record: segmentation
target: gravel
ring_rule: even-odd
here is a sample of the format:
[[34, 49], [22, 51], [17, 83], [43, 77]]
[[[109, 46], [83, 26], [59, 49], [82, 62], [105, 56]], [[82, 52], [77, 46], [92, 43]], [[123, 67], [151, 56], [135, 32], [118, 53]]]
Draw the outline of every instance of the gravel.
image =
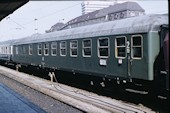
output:
[[27, 99], [30, 100], [30, 101], [44, 110], [48, 113], [82, 113], [84, 112], [73, 107], [59, 101], [35, 90], [29, 87], [17, 82], [16, 81], [9, 78], [0, 74], [0, 83], [3, 83], [4, 84], [15, 91], [16, 92], [23, 96]]

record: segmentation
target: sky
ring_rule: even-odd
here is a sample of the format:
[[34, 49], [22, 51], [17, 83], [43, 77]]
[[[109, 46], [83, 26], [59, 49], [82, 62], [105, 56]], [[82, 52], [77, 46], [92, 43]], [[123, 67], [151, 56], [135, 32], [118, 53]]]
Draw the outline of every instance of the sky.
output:
[[[0, 41], [3, 41], [8, 40], [21, 38], [32, 35], [36, 33], [41, 33], [41, 34], [45, 33], [45, 30], [49, 30], [51, 26], [52, 26], [58, 22], [62, 22], [65, 23], [74, 18], [81, 15], [81, 5], [82, 1], [29, 1], [29, 2], [21, 7], [11, 14], [9, 15], [1, 21], [0, 22]], [[163, 14], [168, 13], [168, 0], [156, 0], [152, 1], [148, 0], [125, 0], [128, 1], [134, 1], [138, 3], [145, 11], [145, 14]], [[126, 2], [124, 0], [117, 0], [118, 3]]]

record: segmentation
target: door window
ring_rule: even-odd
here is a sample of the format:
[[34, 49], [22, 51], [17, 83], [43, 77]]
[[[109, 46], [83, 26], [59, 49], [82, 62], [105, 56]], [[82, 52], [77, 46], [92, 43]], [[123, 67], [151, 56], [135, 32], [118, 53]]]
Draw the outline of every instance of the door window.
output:
[[141, 59], [143, 56], [143, 46], [142, 48], [143, 43], [143, 39], [141, 35], [133, 35], [131, 40], [132, 44], [131, 49], [132, 53], [131, 51], [131, 57], [134, 59]]

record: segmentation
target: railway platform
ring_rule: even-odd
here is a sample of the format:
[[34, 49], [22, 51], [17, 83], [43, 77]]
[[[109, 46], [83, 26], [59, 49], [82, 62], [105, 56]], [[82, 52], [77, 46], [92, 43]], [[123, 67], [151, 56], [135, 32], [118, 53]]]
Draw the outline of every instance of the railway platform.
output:
[[100, 96], [96, 94], [79, 89], [67, 86], [62, 84], [51, 82], [50, 81], [39, 78], [23, 73], [15, 71], [16, 70], [9, 69], [5, 67], [0, 66], [0, 74], [1, 74], [9, 78], [16, 80], [16, 81], [26, 85], [27, 86], [34, 89], [55, 99], [74, 107], [75, 108], [79, 109], [85, 112], [92, 113], [137, 113], [155, 113], [154, 111], [144, 106], [136, 105], [128, 103], [127, 103], [107, 97]]
[[0, 113], [47, 113], [44, 110], [32, 103], [28, 100], [11, 89], [9, 88], [5, 85], [1, 83], [0, 84]]

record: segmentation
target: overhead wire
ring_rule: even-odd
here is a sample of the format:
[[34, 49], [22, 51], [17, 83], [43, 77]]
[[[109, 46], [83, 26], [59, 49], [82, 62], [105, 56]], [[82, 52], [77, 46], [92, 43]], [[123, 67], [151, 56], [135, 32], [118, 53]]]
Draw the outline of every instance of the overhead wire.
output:
[[[47, 18], [48, 17], [62, 12], [76, 6], [80, 4], [81, 4], [82, 0], [81, 2], [75, 4], [71, 6], [58, 10], [51, 13], [37, 18], [38, 20]], [[23, 27], [31, 23], [35, 22], [35, 19], [32, 20], [22, 24], [22, 25], [10, 18], [10, 20], [19, 26], [25, 29], [27, 27]], [[51, 3], [48, 4], [48, 5], [38, 8], [41, 9], [47, 8], [49, 7], [46, 7], [50, 5], [51, 7]], [[165, 11], [153, 12], [155, 13], [159, 13], [166, 12], [169, 10], [163, 10]], [[31, 12], [32, 14], [32, 11]]]
[[51, 9], [51, 6], [57, 5], [56, 4], [49, 2], [51, 3], [49, 3], [44, 6], [37, 8], [36, 8], [32, 10], [28, 10], [30, 11], [23, 14], [29, 15], [31, 12], [31, 14], [37, 12], [35, 11], [40, 11], [38, 10], [49, 8], [48, 6], [50, 6]]
[[19, 26], [25, 29], [25, 27], [20, 24], [9, 17], [7, 19], [11, 20], [13, 22]]
[[[82, 3], [79, 3], [81, 2], [77, 3], [71, 6], [61, 9], [47, 15], [36, 18], [39, 20], [39, 19], [43, 19], [52, 15], [54, 15], [58, 13], [60, 13], [73, 7], [77, 6], [78, 5]], [[9, 17], [6, 18], [8, 18], [13, 22], [19, 26], [25, 29], [27, 27], [23, 27], [35, 21], [35, 19], [32, 20], [27, 22], [27, 23], [22, 24], [22, 25], [15, 21]], [[40, 8], [38, 9], [40, 9], [44, 8], [42, 7]], [[11, 31], [10, 29], [8, 32]]]
[[45, 16], [39, 17], [39, 19], [48, 17], [49, 16], [59, 13], [60, 13], [65, 10], [69, 9], [73, 7], [81, 4], [82, 3], [77, 3], [79, 4], [75, 4], [69, 7], [59, 10]]
[[[39, 17], [37, 18], [38, 20], [43, 19], [52, 15], [54, 15], [62, 12], [76, 6], [81, 4], [82, 3], [78, 3], [76, 4], [75, 4], [71, 6], [58, 10], [52, 13], [48, 14], [44, 16]], [[22, 25], [26, 25], [31, 23], [34, 22], [34, 19], [30, 21]]]

